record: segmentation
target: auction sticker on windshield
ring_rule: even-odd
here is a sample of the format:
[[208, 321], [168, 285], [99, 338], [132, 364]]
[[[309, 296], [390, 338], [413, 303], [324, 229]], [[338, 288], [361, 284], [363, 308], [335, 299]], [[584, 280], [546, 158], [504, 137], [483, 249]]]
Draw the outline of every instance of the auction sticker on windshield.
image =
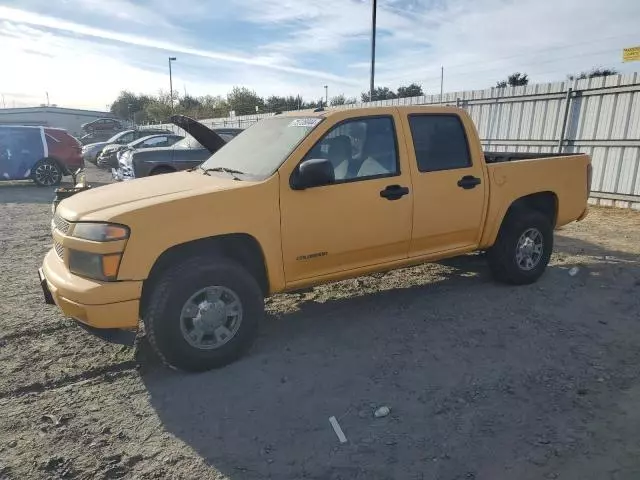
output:
[[323, 119], [316, 117], [309, 117], [305, 118], [301, 118], [295, 119], [287, 126], [292, 127], [304, 127], [308, 128], [315, 127]]

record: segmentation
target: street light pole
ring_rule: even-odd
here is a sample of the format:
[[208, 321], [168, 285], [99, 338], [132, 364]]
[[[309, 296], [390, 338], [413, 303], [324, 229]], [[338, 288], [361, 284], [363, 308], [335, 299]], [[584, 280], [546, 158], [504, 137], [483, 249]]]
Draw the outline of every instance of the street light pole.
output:
[[328, 106], [328, 85], [326, 85], [324, 86], [325, 92], [325, 105]]
[[172, 61], [176, 61], [178, 59], [175, 57], [169, 57], [168, 60], [169, 66], [170, 86], [170, 95], [171, 109], [173, 113], [173, 97], [172, 78], [172, 67], [171, 65]]
[[373, 101], [374, 86], [375, 68], [375, 57], [376, 35], [376, 18], [377, 4], [377, 0], [372, 0], [372, 27], [371, 50], [371, 61], [370, 84], [370, 101]]

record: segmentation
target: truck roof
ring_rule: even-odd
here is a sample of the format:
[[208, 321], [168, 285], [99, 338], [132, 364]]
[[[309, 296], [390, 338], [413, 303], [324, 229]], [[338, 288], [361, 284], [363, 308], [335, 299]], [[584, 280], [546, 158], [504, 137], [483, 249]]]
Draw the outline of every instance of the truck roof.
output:
[[355, 115], [365, 114], [375, 109], [377, 112], [392, 111], [397, 109], [401, 111], [405, 110], [409, 110], [413, 111], [418, 110], [427, 113], [459, 113], [462, 109], [454, 106], [436, 105], [391, 105], [389, 106], [358, 107], [346, 109], [344, 108], [335, 108], [325, 109], [318, 111], [309, 109], [307, 110], [289, 111], [281, 114], [283, 116], [293, 116], [320, 117], [327, 118], [335, 114], [341, 113], [347, 110], [351, 112]]

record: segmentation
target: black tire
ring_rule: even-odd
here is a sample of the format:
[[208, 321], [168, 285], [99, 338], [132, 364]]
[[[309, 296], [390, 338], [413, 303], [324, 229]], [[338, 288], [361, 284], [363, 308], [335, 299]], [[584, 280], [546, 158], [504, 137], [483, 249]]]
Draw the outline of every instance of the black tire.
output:
[[[540, 212], [526, 209], [520, 209], [510, 212], [504, 220], [495, 243], [487, 253], [487, 257], [492, 274], [497, 281], [513, 285], [524, 285], [533, 283], [538, 280], [544, 272], [552, 254], [553, 246], [553, 227], [549, 218]], [[533, 265], [521, 265], [518, 261], [519, 241], [526, 233], [535, 230], [541, 234], [542, 250], [537, 262]]]
[[[166, 365], [187, 371], [203, 371], [224, 366], [239, 358], [252, 344], [264, 313], [264, 301], [261, 290], [255, 278], [240, 265], [233, 261], [222, 257], [193, 257], [164, 273], [153, 287], [143, 318], [146, 333], [150, 343], [154, 350]], [[181, 314], [183, 307], [191, 297], [201, 289], [212, 286], [222, 286], [236, 294], [241, 304], [242, 316], [238, 329], [228, 342], [214, 349], [197, 348], [189, 343], [183, 334], [181, 326]]]
[[162, 174], [173, 173], [176, 171], [175, 170], [169, 167], [157, 167], [149, 173], [149, 176], [159, 175]]
[[64, 173], [58, 163], [54, 159], [46, 158], [37, 162], [33, 169], [31, 176], [35, 184], [42, 187], [52, 187], [60, 185]]

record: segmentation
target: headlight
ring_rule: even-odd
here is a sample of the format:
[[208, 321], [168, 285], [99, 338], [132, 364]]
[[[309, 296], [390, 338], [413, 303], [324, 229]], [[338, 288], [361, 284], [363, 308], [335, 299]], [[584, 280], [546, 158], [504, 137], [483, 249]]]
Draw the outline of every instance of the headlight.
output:
[[69, 270], [73, 273], [81, 276], [99, 280], [108, 281], [116, 280], [122, 255], [121, 253], [113, 254], [99, 254], [86, 252], [70, 249], [68, 249]]
[[129, 238], [129, 228], [123, 225], [103, 223], [91, 223], [81, 222], [75, 224], [72, 235], [73, 237], [98, 242], [104, 242], [122, 240]]

